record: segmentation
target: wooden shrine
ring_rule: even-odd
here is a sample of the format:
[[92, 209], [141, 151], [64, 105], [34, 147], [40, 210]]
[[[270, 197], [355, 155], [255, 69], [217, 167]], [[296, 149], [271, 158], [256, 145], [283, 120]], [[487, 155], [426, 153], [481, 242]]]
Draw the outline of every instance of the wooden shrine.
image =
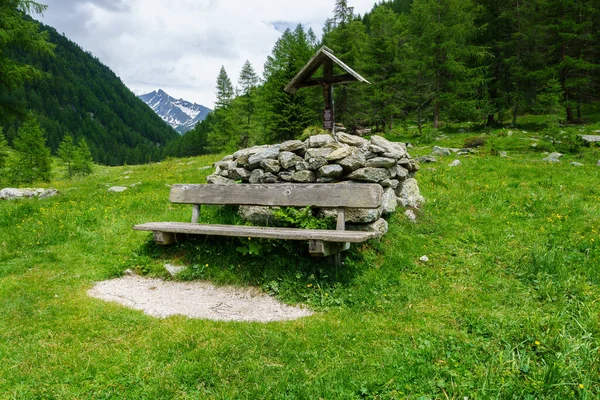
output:
[[[334, 132], [335, 120], [333, 94], [333, 85], [338, 84], [356, 82], [362, 82], [370, 84], [367, 80], [357, 73], [336, 57], [333, 54], [332, 50], [323, 45], [316, 53], [284, 89], [287, 93], [294, 93], [300, 88], [316, 86], [322, 86], [324, 99], [323, 125], [324, 129]], [[334, 64], [341, 68], [345, 73], [338, 75], [333, 75]], [[317, 77], [313, 77], [322, 65], [323, 69], [323, 76]]]

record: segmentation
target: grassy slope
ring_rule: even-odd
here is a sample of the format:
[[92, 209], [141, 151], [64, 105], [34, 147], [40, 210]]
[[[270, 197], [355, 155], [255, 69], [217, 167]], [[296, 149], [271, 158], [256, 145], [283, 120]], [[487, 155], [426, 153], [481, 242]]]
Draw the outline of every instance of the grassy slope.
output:
[[[480, 155], [462, 157], [463, 167], [449, 168], [450, 157], [424, 166], [417, 176], [427, 203], [416, 225], [398, 213], [391, 218], [390, 230], [383, 240], [352, 250], [340, 272], [305, 255], [305, 244], [261, 242], [262, 257], [239, 255], [237, 240], [198, 240], [164, 250], [151, 244], [146, 233], [130, 231], [133, 223], [164, 220], [189, 220], [189, 207], [169, 205], [167, 183], [202, 183], [209, 170], [199, 170], [217, 159], [212, 157], [168, 161], [154, 165], [97, 169], [95, 176], [78, 180], [52, 182], [62, 195], [50, 199], [0, 203], [0, 398], [413, 398], [596, 398], [600, 396], [600, 271], [600, 173], [598, 149], [586, 149], [578, 161], [586, 162], [584, 167], [571, 166], [572, 155], [556, 166], [541, 162], [542, 154], [529, 152], [527, 134], [496, 138]], [[159, 276], [165, 260], [194, 265], [183, 278], [207, 278], [216, 282], [259, 285], [290, 303], [304, 302], [321, 311], [314, 316], [291, 322], [262, 324], [213, 322], [176, 317], [160, 320], [85, 296], [95, 281], [117, 276], [126, 268]], [[124, 193], [107, 193], [107, 186], [143, 182]], [[232, 216], [213, 208], [202, 216], [208, 221]], [[510, 159], [491, 155], [490, 147], [511, 149]], [[467, 133], [434, 144], [460, 145]], [[415, 155], [429, 153], [431, 146], [416, 147]], [[425, 254], [430, 262], [418, 261]]]

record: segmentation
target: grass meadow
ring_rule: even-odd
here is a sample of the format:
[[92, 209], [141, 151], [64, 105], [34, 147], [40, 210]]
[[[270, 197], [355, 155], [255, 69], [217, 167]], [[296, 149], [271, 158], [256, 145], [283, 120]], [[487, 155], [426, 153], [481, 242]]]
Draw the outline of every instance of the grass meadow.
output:
[[[58, 179], [46, 186], [59, 189], [60, 196], [42, 200], [0, 201], [0, 399], [201, 399], [600, 399], [600, 165], [600, 147], [582, 147], [555, 164], [543, 162], [543, 150], [554, 146], [532, 131], [502, 129], [483, 133], [463, 129], [441, 135], [407, 136], [400, 130], [389, 139], [413, 141], [412, 156], [429, 154], [433, 145], [460, 148], [467, 138], [479, 135], [487, 140], [475, 155], [461, 156], [461, 167], [447, 166], [455, 157], [439, 157], [437, 163], [422, 164], [416, 178], [427, 202], [413, 223], [400, 211], [391, 216], [389, 232], [382, 239], [351, 248], [340, 269], [308, 256], [306, 244], [259, 240], [254, 246], [261, 254], [241, 254], [250, 243], [236, 239], [199, 238], [169, 247], [154, 246], [148, 233], [131, 231], [132, 224], [153, 221], [189, 221], [191, 207], [168, 203], [170, 183], [204, 183], [217, 156], [177, 159], [143, 166], [96, 167], [94, 176], [70, 180]], [[87, 297], [86, 292], [98, 281], [119, 276], [128, 268], [145, 275], [170, 279], [162, 266], [166, 262], [190, 266], [178, 279], [204, 279], [219, 284], [254, 285], [290, 304], [305, 304], [317, 311], [312, 317], [287, 322], [259, 323], [220, 322], [172, 317], [160, 320], [131, 309]], [[201, 216], [204, 221], [236, 220], [231, 210], [213, 207]], [[114, 185], [133, 186], [123, 193], [108, 193], [107, 188]], [[571, 160], [585, 164], [579, 168], [570, 164]]]

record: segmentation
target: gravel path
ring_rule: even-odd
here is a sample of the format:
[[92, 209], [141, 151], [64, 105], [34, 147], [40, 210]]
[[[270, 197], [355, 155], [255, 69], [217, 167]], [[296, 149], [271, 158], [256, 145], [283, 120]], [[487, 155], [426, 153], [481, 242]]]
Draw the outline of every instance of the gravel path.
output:
[[92, 297], [108, 301], [116, 302], [130, 308], [140, 310], [149, 315], [160, 318], [164, 318], [173, 315], [182, 315], [193, 318], [227, 321], [247, 321], [266, 322], [288, 320], [292, 320], [312, 315], [310, 310], [303, 308], [290, 306], [280, 303], [271, 297], [254, 288], [239, 288], [230, 286], [218, 287], [206, 282], [176, 282], [133, 276], [126, 276], [97, 283], [88, 293]]

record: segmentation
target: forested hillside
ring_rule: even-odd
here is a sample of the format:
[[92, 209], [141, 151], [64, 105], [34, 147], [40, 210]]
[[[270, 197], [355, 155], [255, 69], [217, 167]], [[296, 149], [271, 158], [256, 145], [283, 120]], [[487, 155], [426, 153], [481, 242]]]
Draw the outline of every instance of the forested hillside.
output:
[[367, 126], [381, 132], [401, 126], [440, 128], [456, 122], [470, 121], [479, 126], [518, 125], [520, 115], [535, 113], [548, 115], [549, 125], [586, 123], [585, 107], [600, 101], [600, 10], [595, 0], [547, 0], [531, 1], [511, 0], [396, 0], [380, 3], [364, 16], [356, 15], [347, 0], [336, 0], [332, 17], [326, 21], [321, 42], [300, 25], [293, 31], [287, 30], [277, 42], [266, 62], [262, 86], [247, 77], [256, 76], [251, 66], [239, 76], [238, 85], [247, 88], [234, 99], [231, 80], [223, 69], [218, 80], [219, 106], [212, 117], [169, 146], [168, 154], [186, 156], [233, 148], [249, 144], [271, 142], [297, 137], [311, 124], [320, 124], [323, 100], [321, 90], [303, 89], [294, 94], [283, 93], [283, 88], [322, 44], [331, 48], [338, 57], [370, 81], [372, 85], [356, 84], [335, 87], [336, 120], [348, 126]]
[[[17, 61], [35, 66], [46, 74], [43, 78], [3, 95], [19, 105], [21, 109], [29, 109], [36, 115], [46, 134], [48, 145], [55, 153], [63, 137], [68, 134], [77, 139], [84, 138], [88, 144], [95, 162], [108, 165], [133, 164], [159, 160], [167, 143], [179, 135], [164, 123], [154, 112], [131, 92], [111, 70], [94, 57], [50, 27], [41, 24], [41, 29], [48, 32], [50, 42], [55, 45], [54, 55], [27, 52], [19, 48], [8, 49], [13, 58]], [[9, 142], [15, 137], [17, 128], [23, 122], [18, 118], [5, 125], [5, 132]]]

